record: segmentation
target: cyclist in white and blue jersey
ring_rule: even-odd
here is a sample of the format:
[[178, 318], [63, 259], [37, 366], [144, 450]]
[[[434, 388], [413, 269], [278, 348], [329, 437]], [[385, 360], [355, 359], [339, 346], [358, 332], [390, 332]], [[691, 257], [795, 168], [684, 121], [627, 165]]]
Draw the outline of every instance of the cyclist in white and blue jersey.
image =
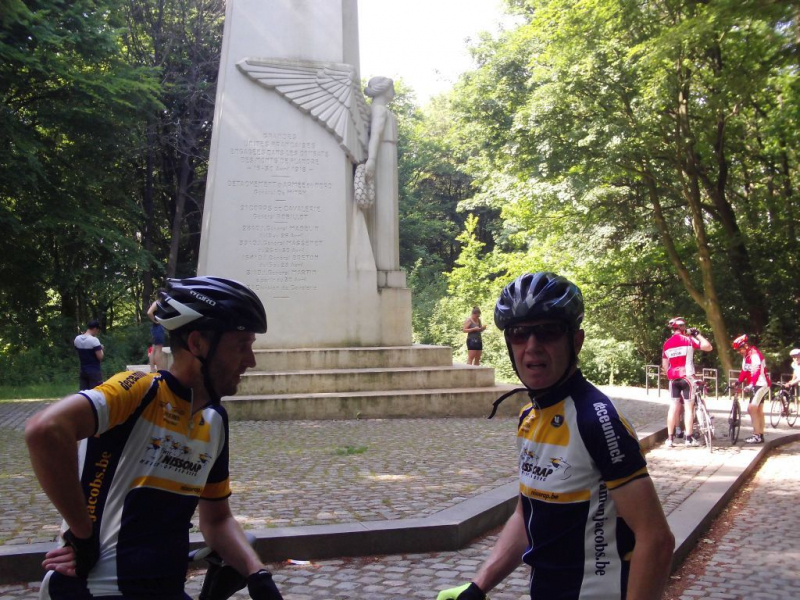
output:
[[42, 566], [48, 571], [41, 587], [41, 599], [188, 600], [184, 590], [192, 515], [199, 506], [199, 526], [208, 545], [246, 578], [251, 597], [257, 600], [283, 600], [279, 591], [230, 511], [228, 418], [220, 398], [235, 393], [243, 371], [256, 365], [252, 348], [256, 333], [266, 333], [266, 314], [258, 296], [238, 282], [211, 276], [169, 281], [155, 312], [156, 320], [169, 330], [174, 360], [170, 370], [157, 373], [123, 372], [94, 388], [63, 399], [31, 417], [25, 429], [33, 470], [46, 493], [63, 518], [62, 545], [48, 552]]
[[439, 593], [438, 600], [481, 600], [523, 562], [531, 567], [530, 594], [533, 600], [638, 599], [660, 599], [670, 570], [674, 540], [646, 466], [634, 429], [608, 397], [586, 380], [576, 366], [585, 334], [580, 327], [584, 313], [582, 293], [573, 283], [550, 272], [524, 274], [504, 288], [495, 308], [495, 324], [504, 334], [512, 364], [531, 401], [520, 412], [517, 437], [519, 446], [519, 497], [516, 510], [506, 524], [490, 554], [471, 582]]

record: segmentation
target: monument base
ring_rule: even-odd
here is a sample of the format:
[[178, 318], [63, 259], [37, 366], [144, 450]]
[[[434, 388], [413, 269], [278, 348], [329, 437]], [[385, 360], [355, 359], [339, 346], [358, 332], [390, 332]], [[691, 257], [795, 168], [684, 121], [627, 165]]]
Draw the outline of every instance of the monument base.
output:
[[[256, 351], [257, 366], [243, 375], [237, 395], [222, 400], [232, 420], [267, 420], [452, 417], [486, 417], [491, 411], [493, 401], [512, 387], [495, 385], [493, 368], [454, 364], [450, 347], [414, 345], [398, 347], [289, 349]], [[523, 394], [509, 399], [501, 405], [499, 414], [506, 416], [516, 415], [528, 397]]]

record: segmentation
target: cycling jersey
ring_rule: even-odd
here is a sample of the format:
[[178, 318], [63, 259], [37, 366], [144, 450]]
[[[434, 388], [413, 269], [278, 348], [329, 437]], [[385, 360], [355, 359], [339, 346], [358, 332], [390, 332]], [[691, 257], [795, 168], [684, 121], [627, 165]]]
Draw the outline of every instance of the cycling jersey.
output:
[[610, 492], [635, 479], [649, 476], [634, 428], [621, 414], [610, 399], [583, 378], [579, 370], [558, 388], [528, 404], [521, 410], [518, 429], [520, 493], [528, 539], [523, 561], [532, 567], [530, 586], [531, 597], [555, 600], [571, 600], [623, 598], [626, 590], [630, 558], [635, 542], [632, 531], [618, 515]]
[[739, 376], [738, 381], [750, 386], [757, 387], [772, 385], [766, 369], [766, 364], [763, 356], [756, 347], [751, 346], [743, 358], [742, 369]]
[[230, 495], [228, 468], [228, 420], [223, 407], [211, 405], [193, 414], [192, 393], [168, 372], [153, 374], [125, 372], [116, 375], [95, 389], [81, 392], [91, 404], [96, 418], [96, 435], [80, 442], [79, 463], [82, 487], [87, 500], [87, 509], [100, 541], [100, 559], [85, 581], [53, 573], [44, 587], [52, 598], [77, 598], [87, 591], [96, 597], [124, 595], [130, 597], [182, 598], [188, 563], [190, 521], [200, 498], [220, 501]]
[[669, 380], [674, 380], [684, 378], [691, 378], [694, 374], [693, 356], [694, 350], [700, 348], [700, 343], [696, 338], [679, 333], [675, 333], [664, 343], [662, 357], [668, 359], [668, 365], [667, 376]]

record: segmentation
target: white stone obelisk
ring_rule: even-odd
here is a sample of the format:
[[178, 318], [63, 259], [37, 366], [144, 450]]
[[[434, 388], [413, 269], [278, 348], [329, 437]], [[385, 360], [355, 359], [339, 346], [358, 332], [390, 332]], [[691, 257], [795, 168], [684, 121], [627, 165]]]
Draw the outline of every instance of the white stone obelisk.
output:
[[411, 298], [401, 271], [381, 278], [375, 267], [363, 219], [353, 201], [353, 175], [356, 163], [363, 162], [369, 114], [360, 92], [357, 0], [228, 0], [220, 67], [198, 269], [198, 274], [224, 276], [242, 281], [257, 292], [267, 308], [269, 333], [256, 341], [259, 347], [292, 348], [411, 345]]

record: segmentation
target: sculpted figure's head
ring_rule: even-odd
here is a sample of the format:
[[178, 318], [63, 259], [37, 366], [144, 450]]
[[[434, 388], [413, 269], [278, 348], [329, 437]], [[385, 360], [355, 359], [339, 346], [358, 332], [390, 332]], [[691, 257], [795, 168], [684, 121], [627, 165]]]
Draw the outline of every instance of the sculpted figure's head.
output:
[[367, 86], [364, 91], [365, 95], [371, 98], [386, 97], [390, 100], [394, 97], [395, 93], [393, 81], [391, 78], [381, 76], [377, 76], [370, 79]]

